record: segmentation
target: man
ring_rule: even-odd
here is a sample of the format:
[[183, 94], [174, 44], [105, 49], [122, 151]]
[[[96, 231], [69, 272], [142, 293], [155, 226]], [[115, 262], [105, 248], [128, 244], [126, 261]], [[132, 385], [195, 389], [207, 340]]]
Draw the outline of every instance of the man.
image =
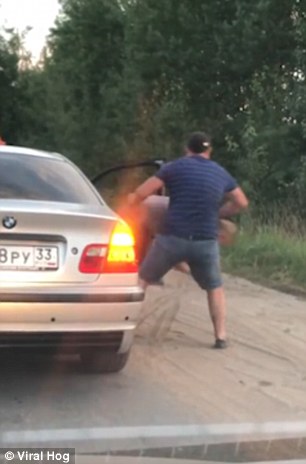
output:
[[[147, 252], [149, 247], [151, 244], [154, 237], [159, 234], [163, 232], [166, 216], [169, 206], [169, 197], [162, 195], [152, 195], [147, 198], [140, 204], [141, 208], [138, 212], [138, 223], [140, 223], [142, 227], [142, 231], [141, 236], [147, 239], [143, 242], [144, 246], [142, 250], [142, 256]], [[185, 263], [179, 263], [173, 268], [176, 270], [187, 273], [189, 272], [189, 266]], [[160, 281], [155, 283], [161, 283]]]
[[195, 132], [189, 138], [186, 149], [186, 156], [163, 166], [157, 174], [146, 181], [129, 197], [130, 204], [138, 204], [156, 192], [165, 187], [169, 193], [170, 201], [163, 228], [162, 233], [157, 236], [140, 268], [140, 282], [143, 288], [160, 280], [167, 272], [178, 264], [184, 262], [188, 264], [192, 276], [202, 289], [206, 290], [210, 314], [214, 328], [215, 341], [214, 348], [222, 349], [227, 347], [225, 322], [226, 312], [226, 305], [220, 266], [220, 258], [218, 240], [218, 228], [219, 218], [225, 218], [237, 214], [248, 206], [248, 201], [245, 195], [233, 177], [222, 167], [211, 160], [212, 148], [210, 139], [205, 133]]
[[[139, 205], [140, 207], [137, 212], [138, 223], [142, 226], [145, 236], [148, 236], [152, 238], [163, 231], [167, 211], [169, 207], [169, 197], [167, 196], [154, 194], [150, 196]], [[220, 246], [231, 246], [234, 242], [238, 229], [234, 222], [228, 219], [219, 218], [218, 227], [218, 241]], [[188, 266], [179, 266], [180, 269], [188, 273]], [[137, 220], [134, 220], [134, 227], [137, 222]]]

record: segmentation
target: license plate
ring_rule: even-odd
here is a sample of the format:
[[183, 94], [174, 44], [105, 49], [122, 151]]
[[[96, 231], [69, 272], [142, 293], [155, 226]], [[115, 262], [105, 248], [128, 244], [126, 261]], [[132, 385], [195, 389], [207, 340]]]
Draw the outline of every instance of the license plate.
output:
[[0, 270], [54, 270], [58, 269], [58, 247], [38, 246], [9, 246], [0, 246]]

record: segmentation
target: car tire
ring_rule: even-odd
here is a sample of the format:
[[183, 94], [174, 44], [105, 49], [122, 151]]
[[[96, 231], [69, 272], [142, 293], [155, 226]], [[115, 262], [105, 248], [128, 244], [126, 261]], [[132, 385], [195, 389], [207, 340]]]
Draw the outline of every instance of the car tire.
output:
[[130, 351], [123, 353], [113, 353], [94, 351], [89, 350], [89, 351], [82, 352], [80, 356], [83, 367], [87, 373], [115, 373], [121, 371], [126, 365], [129, 357]]

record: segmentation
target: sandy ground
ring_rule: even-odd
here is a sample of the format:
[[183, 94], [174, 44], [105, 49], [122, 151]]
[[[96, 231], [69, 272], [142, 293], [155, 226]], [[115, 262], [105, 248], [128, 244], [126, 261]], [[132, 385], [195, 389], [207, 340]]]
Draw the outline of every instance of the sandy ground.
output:
[[[0, 394], [1, 419], [0, 424], [0, 444], [47, 446], [76, 447], [79, 452], [103, 451], [109, 447], [109, 436], [119, 430], [128, 437], [140, 431], [135, 440], [111, 441], [115, 450], [133, 450], [140, 446], [157, 447], [203, 443], [204, 432], [201, 427], [216, 427], [223, 430], [217, 437], [231, 446], [220, 449], [211, 444], [200, 453], [207, 459], [221, 460], [230, 453], [237, 457], [236, 443], [242, 441], [241, 437], [231, 444], [227, 433], [235, 430], [245, 431], [245, 422], [252, 426], [242, 440], [264, 440], [258, 449], [253, 445], [246, 450], [241, 444], [240, 453], [244, 460], [259, 460], [263, 456], [281, 459], [306, 456], [306, 409], [306, 306], [304, 301], [296, 297], [258, 286], [241, 279], [224, 276], [228, 303], [228, 330], [231, 344], [226, 351], [212, 350], [213, 334], [205, 297], [188, 276], [174, 272], [167, 277], [165, 288], [152, 287], [148, 292], [131, 357], [127, 366], [119, 375], [84, 375], [77, 360], [67, 362], [63, 359], [7, 358], [0, 360], [1, 373]], [[267, 437], [265, 425], [276, 421], [277, 430], [273, 439], [284, 438], [283, 431], [291, 427], [294, 433], [287, 435], [298, 440], [289, 446], [288, 442], [267, 443], [273, 436], [269, 433]], [[171, 439], [163, 437], [168, 426], [175, 428], [175, 435]], [[188, 426], [199, 431], [192, 442]], [[296, 424], [303, 430], [296, 434]], [[146, 442], [141, 436], [147, 433]]]
[[195, 415], [202, 417], [206, 423], [235, 422], [253, 422], [287, 420], [302, 420], [306, 418], [306, 305], [304, 300], [253, 284], [246, 280], [225, 276], [225, 282], [228, 304], [228, 329], [231, 347], [224, 351], [211, 350], [213, 339], [205, 296], [188, 277], [179, 273], [172, 273], [167, 279], [165, 288], [152, 287], [147, 296], [142, 322], [139, 327], [136, 345], [142, 345], [141, 353], [135, 349], [135, 356], [145, 356], [152, 376], [160, 381], [180, 404], [188, 405]]

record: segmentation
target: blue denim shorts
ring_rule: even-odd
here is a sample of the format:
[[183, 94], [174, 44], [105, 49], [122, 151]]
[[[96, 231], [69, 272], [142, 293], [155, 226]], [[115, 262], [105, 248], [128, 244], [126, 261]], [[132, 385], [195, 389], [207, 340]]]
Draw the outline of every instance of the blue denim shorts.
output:
[[151, 247], [147, 255], [141, 265], [139, 274], [140, 278], [149, 284], [153, 284], [159, 281], [176, 265], [181, 262], [187, 262], [189, 266], [194, 279], [202, 289], [209, 290], [220, 288], [223, 284], [221, 274], [219, 245], [217, 240], [210, 240], [192, 241], [169, 235], [158, 235], [153, 242]]

